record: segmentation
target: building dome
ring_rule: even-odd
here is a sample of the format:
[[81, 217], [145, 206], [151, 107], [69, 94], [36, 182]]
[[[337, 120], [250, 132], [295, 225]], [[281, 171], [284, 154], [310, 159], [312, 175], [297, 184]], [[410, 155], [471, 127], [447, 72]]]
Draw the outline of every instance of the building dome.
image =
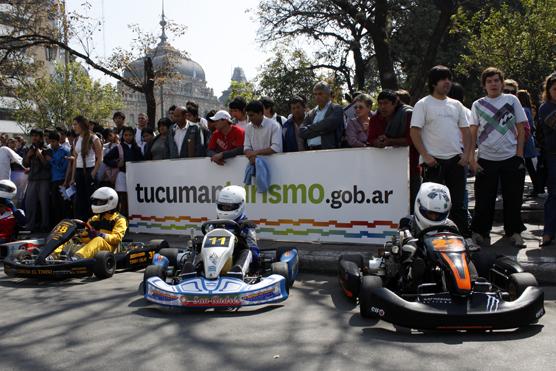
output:
[[[162, 72], [165, 70], [178, 74], [186, 78], [198, 81], [205, 81], [205, 73], [200, 64], [185, 56], [164, 40], [162, 40], [157, 47], [147, 54], [152, 58], [154, 72]], [[124, 72], [124, 77], [129, 79], [130, 78], [142, 79], [144, 75], [144, 63], [143, 59], [139, 59], [130, 63], [129, 67]]]

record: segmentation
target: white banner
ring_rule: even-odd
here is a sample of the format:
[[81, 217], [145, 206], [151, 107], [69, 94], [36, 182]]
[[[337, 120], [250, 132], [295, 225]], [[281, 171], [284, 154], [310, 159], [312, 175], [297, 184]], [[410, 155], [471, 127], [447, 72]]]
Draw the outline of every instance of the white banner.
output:
[[[247, 193], [246, 214], [257, 226], [258, 238], [272, 240], [316, 242], [382, 243], [395, 232], [400, 218], [408, 214], [409, 206], [408, 148], [388, 148], [384, 149], [362, 148], [277, 154], [265, 157], [270, 171], [270, 186], [267, 193], [258, 193], [255, 185], [245, 185]], [[133, 232], [160, 234], [190, 234], [192, 228], [198, 229], [203, 221], [216, 218], [216, 198], [219, 191], [225, 185], [242, 185], [248, 160], [243, 156], [228, 160], [223, 167], [212, 163], [209, 158], [150, 161], [127, 164], [127, 182], [130, 218], [130, 227]]]

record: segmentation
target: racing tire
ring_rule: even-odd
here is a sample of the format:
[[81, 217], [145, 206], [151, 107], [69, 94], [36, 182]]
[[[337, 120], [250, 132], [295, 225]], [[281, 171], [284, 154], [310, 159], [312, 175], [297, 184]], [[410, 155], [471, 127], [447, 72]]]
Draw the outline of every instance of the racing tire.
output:
[[510, 275], [509, 280], [508, 287], [508, 291], [510, 296], [510, 300], [513, 301], [520, 297], [527, 287], [532, 286], [537, 287], [538, 283], [534, 275], [530, 273], [526, 272], [516, 273]]
[[286, 280], [286, 289], [289, 293], [289, 289], [293, 286], [293, 283], [289, 276], [288, 266], [287, 263], [283, 262], [276, 262], [271, 264], [271, 268], [272, 274], [275, 274], [283, 276]]
[[144, 274], [143, 283], [143, 289], [146, 294], [147, 286], [147, 280], [152, 277], [158, 277], [162, 279], [164, 281], [166, 281], [166, 272], [164, 268], [162, 266], [158, 265], [149, 265], [145, 270]]
[[369, 275], [363, 277], [361, 285], [359, 297], [360, 313], [362, 317], [367, 318], [380, 318], [378, 313], [371, 311], [372, 303], [370, 299], [371, 292], [375, 289], [383, 287], [382, 280], [379, 276]]
[[112, 277], [115, 272], [116, 268], [116, 263], [115, 258], [113, 253], [108, 251], [99, 251], [95, 256], [95, 261], [93, 267], [93, 272], [95, 276], [99, 279], [104, 279]]
[[482, 251], [472, 254], [471, 259], [476, 269], [477, 273], [479, 277], [484, 278], [490, 281], [490, 270], [494, 265], [497, 259], [497, 255], [491, 252], [480, 252]]
[[163, 256], [167, 258], [169, 261], [169, 266], [176, 268], [178, 264], [178, 258], [179, 250], [176, 248], [161, 248], [158, 253]]
[[343, 254], [345, 255], [341, 255], [339, 260], [351, 261], [351, 262], [355, 263], [360, 270], [363, 270], [365, 266], [365, 260], [363, 255], [361, 254]]
[[147, 242], [145, 246], [146, 247], [150, 249], [154, 249], [156, 251], [160, 251], [158, 250], [169, 248], [170, 246], [168, 242], [166, 240], [162, 239], [155, 239]]

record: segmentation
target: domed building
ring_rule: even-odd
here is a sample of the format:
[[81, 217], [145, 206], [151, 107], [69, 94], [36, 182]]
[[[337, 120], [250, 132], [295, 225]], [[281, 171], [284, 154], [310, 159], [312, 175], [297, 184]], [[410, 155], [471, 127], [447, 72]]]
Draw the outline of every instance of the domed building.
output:
[[[220, 105], [212, 89], [208, 87], [205, 77], [205, 73], [201, 65], [171, 46], [168, 42], [165, 32], [166, 22], [163, 11], [161, 20], [162, 32], [159, 43], [149, 54], [153, 63], [153, 68], [157, 77], [155, 85], [155, 95], [157, 107], [155, 121], [167, 115], [168, 108], [173, 105], [184, 106], [187, 101], [195, 101], [199, 106], [199, 114], [203, 115], [213, 109], [218, 109]], [[121, 83], [117, 83], [122, 95], [124, 106], [122, 110], [126, 115], [126, 122], [134, 127], [137, 121], [138, 113], [147, 112], [144, 94], [132, 90]], [[132, 62], [124, 72], [124, 78], [141, 81], [144, 77], [144, 59], [139, 59]]]

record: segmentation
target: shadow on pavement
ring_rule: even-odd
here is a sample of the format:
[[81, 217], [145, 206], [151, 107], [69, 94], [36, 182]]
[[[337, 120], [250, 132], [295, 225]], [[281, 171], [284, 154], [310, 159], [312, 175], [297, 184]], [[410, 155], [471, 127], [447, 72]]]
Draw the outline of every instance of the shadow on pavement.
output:
[[512, 330], [485, 331], [469, 332], [461, 332], [455, 331], [451, 332], [443, 331], [416, 331], [401, 327], [396, 326], [395, 329], [388, 329], [380, 327], [373, 327], [362, 329], [364, 339], [371, 341], [380, 340], [407, 343], [441, 343], [453, 345], [468, 342], [494, 342], [509, 341], [530, 338], [540, 333], [544, 327], [542, 324], [535, 324]]
[[[178, 318], [187, 318], [198, 315], [206, 316], [207, 318], [242, 317], [252, 316], [272, 311], [283, 307], [283, 305], [270, 305], [254, 308], [247, 308], [247, 307], [232, 309], [196, 309], [180, 308], [156, 306], [156, 304], [152, 304], [144, 299], [138, 299], [130, 304], [129, 306], [139, 308], [132, 313], [145, 317], [152, 318], [166, 319], [170, 317]], [[143, 303], [142, 307], [139, 303]]]

